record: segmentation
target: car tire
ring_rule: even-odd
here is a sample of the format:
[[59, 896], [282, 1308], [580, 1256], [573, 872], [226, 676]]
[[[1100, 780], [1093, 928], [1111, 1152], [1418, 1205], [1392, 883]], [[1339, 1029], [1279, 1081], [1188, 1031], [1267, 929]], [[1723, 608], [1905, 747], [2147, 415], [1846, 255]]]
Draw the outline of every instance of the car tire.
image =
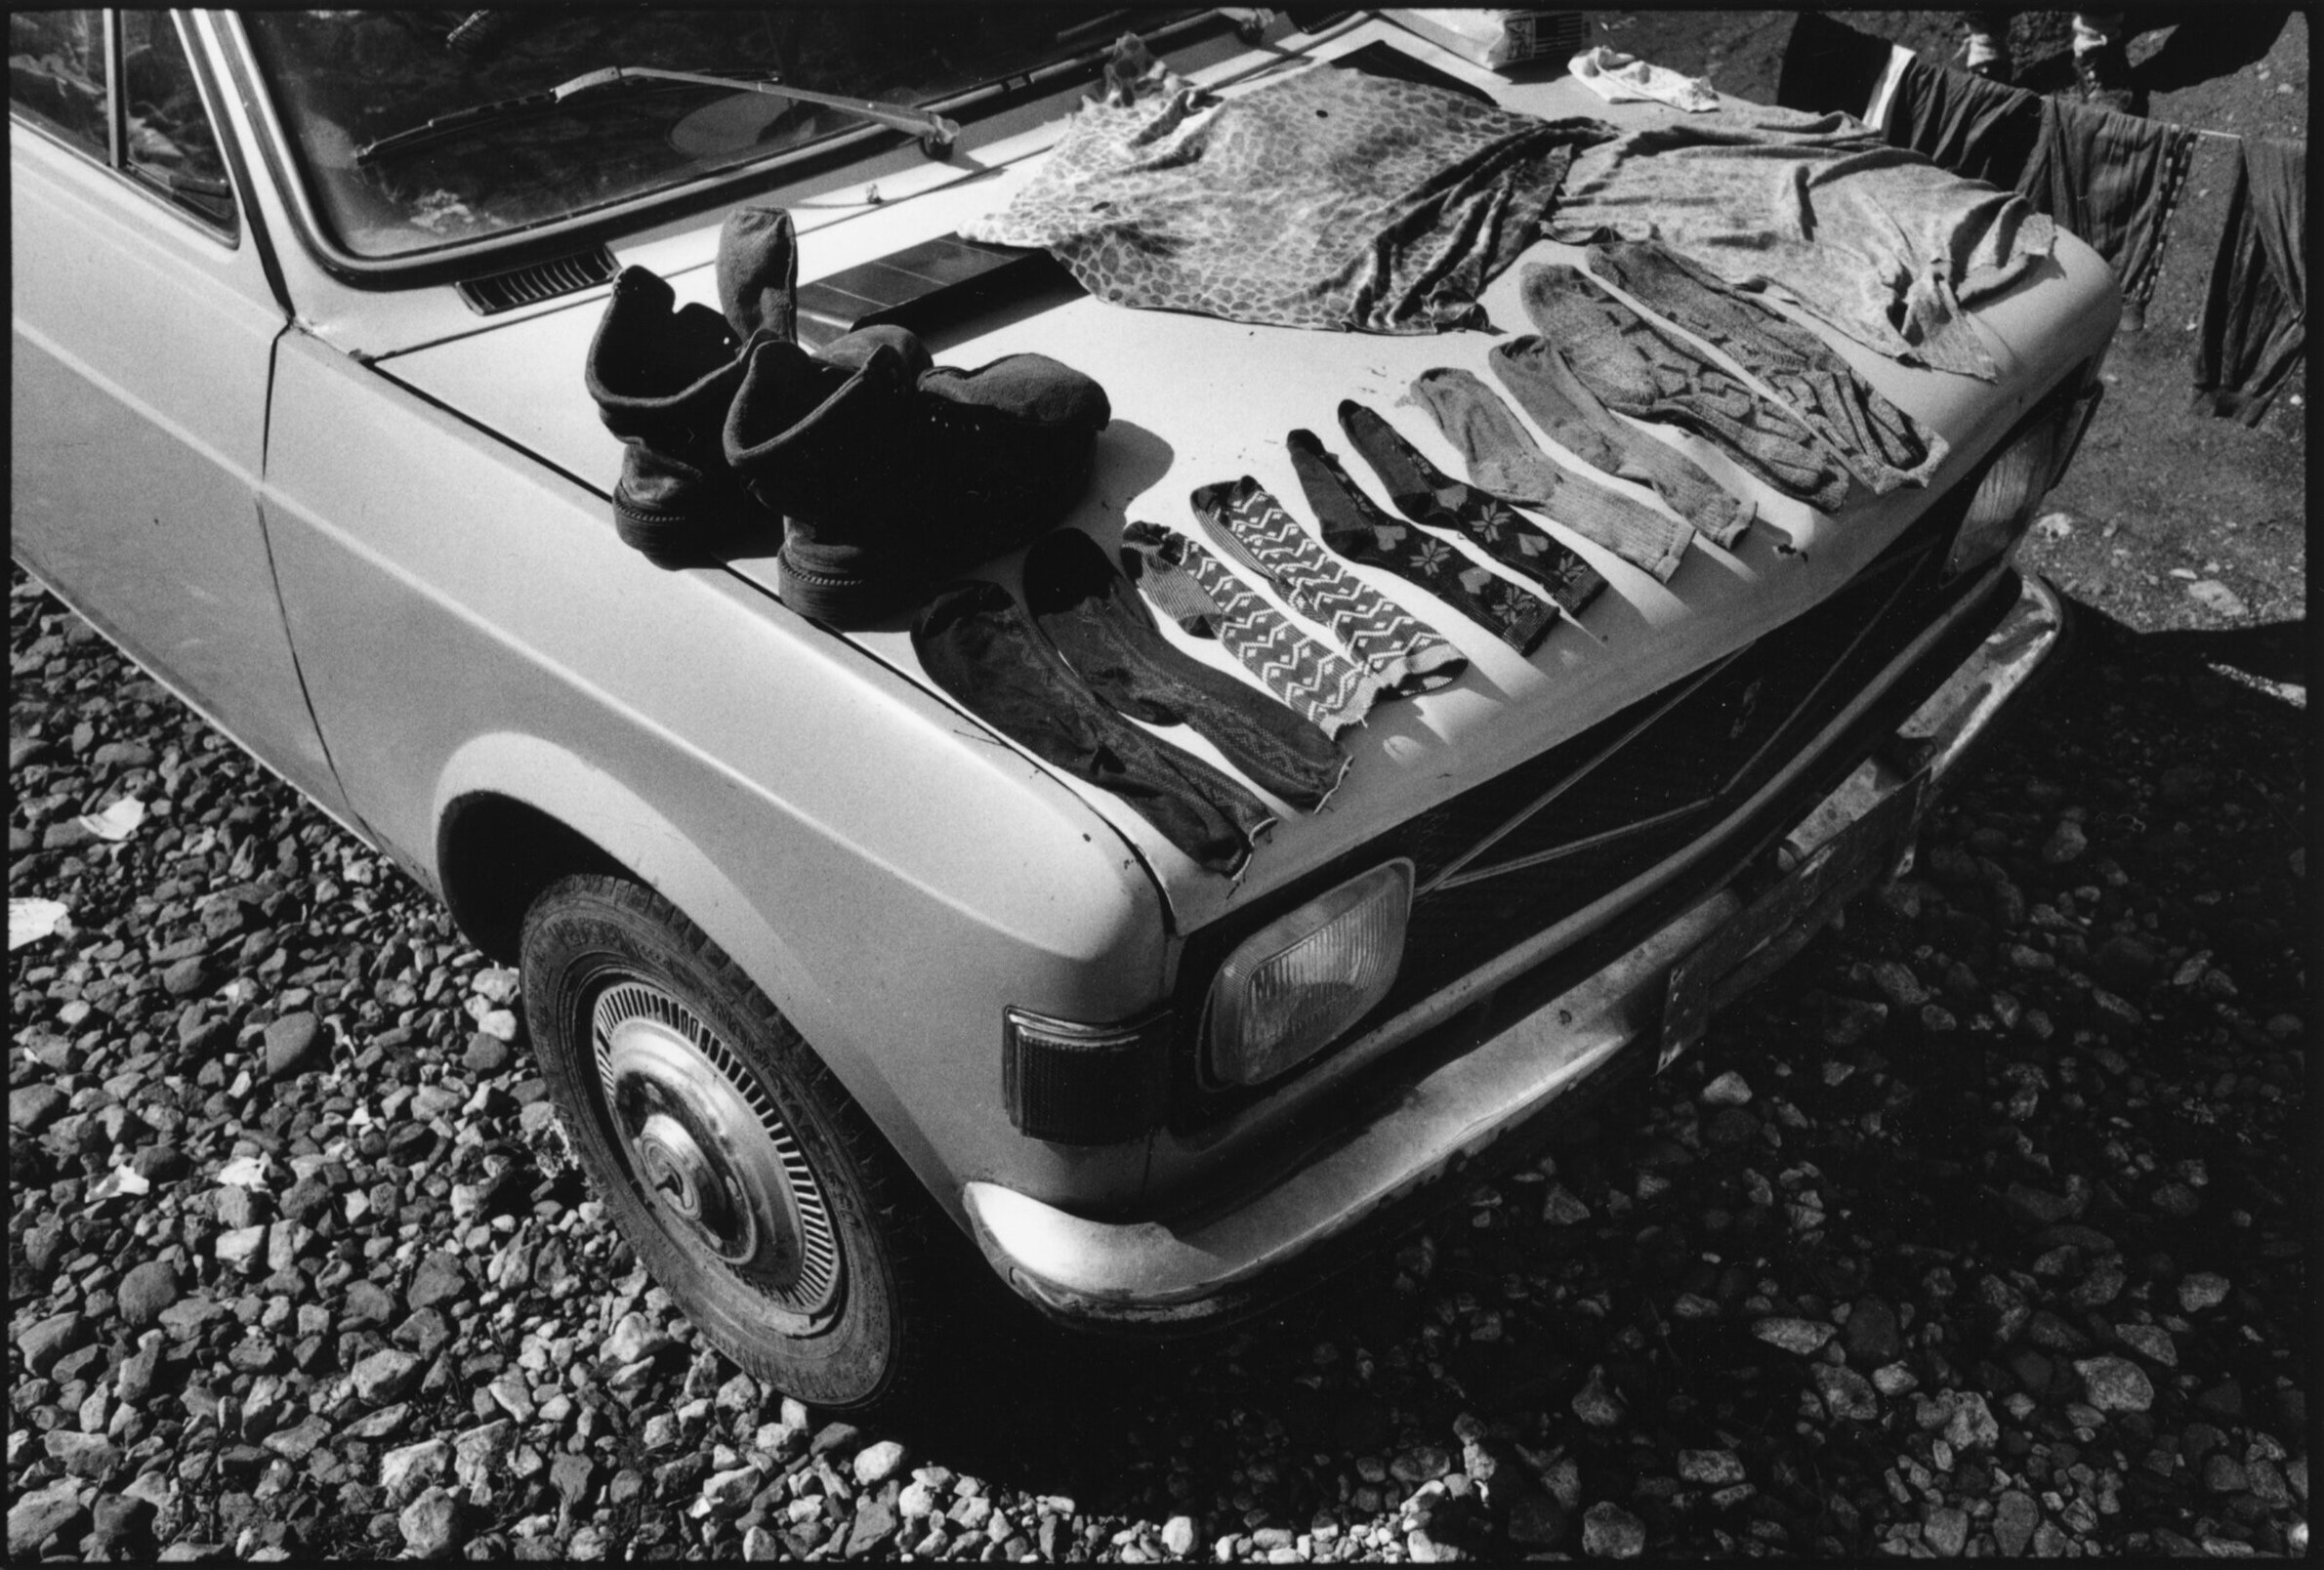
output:
[[559, 880], [536, 898], [523, 925], [520, 968], [535, 1054], [583, 1168], [634, 1251], [699, 1332], [752, 1376], [812, 1406], [851, 1412], [893, 1403], [927, 1358], [934, 1248], [931, 1207], [908, 1173], [806, 1042], [722, 950], [660, 895], [625, 878], [585, 874]]

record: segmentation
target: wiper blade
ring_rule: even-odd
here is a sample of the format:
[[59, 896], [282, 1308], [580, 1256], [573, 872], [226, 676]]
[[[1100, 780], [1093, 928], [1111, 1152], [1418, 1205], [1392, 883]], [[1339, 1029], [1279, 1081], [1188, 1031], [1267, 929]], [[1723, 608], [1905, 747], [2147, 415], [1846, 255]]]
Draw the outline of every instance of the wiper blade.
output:
[[356, 149], [353, 159], [357, 166], [369, 164], [386, 152], [441, 139], [476, 124], [513, 114], [549, 108], [573, 98], [593, 94], [631, 80], [659, 80], [747, 92], [844, 110], [915, 135], [930, 157], [947, 157], [961, 131], [958, 124], [933, 111], [819, 93], [769, 81], [645, 67], [607, 67], [588, 72], [544, 91], [461, 109], [373, 141]]

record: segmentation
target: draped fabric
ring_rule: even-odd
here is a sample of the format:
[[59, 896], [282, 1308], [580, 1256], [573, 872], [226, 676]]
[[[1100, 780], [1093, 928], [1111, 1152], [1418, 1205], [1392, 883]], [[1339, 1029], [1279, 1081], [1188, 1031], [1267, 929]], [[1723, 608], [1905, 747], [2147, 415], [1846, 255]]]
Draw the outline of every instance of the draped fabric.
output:
[[1736, 106], [1719, 116], [1655, 125], [1590, 148], [1577, 156], [1550, 227], [1554, 237], [1572, 242], [1658, 239], [1735, 285], [1768, 290], [1892, 359], [1997, 380], [1998, 367], [1961, 308], [2014, 284], [2050, 255], [2053, 222], [2022, 198], [1960, 177], [1886, 141], [1852, 116]]
[[1598, 120], [1543, 121], [1436, 86], [1321, 63], [1227, 100], [1183, 82], [1135, 49], [1109, 69], [1107, 94], [1081, 105], [1038, 175], [1004, 208], [963, 227], [969, 240], [1048, 248], [1092, 294], [1113, 303], [1277, 325], [1411, 335], [1489, 325], [1477, 296], [1534, 238], [1576, 146], [1613, 134]]
[[2248, 425], [2258, 425], [2304, 355], [2304, 144], [2245, 140], [2211, 277], [2198, 348], [2195, 381], [2198, 406]]

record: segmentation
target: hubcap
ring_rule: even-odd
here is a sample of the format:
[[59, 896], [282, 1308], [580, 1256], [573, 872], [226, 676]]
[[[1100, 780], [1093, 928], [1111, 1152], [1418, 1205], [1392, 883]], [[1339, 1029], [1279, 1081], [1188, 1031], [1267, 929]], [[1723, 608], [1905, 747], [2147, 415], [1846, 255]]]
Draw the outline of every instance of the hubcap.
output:
[[669, 994], [638, 980], [621, 980], [603, 990], [594, 1006], [592, 1023], [598, 1068], [607, 1109], [637, 1187], [673, 1234], [701, 1248], [764, 1298], [780, 1327], [795, 1335], [826, 1319], [838, 1297], [842, 1261], [826, 1199], [795, 1137], [758, 1082], [708, 1025]]

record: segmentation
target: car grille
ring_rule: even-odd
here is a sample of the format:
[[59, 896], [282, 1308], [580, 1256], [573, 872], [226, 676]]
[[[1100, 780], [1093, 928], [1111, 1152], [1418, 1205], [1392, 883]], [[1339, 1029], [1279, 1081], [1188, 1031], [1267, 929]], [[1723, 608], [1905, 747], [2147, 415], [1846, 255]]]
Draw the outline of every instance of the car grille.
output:
[[1448, 984], [1521, 940], [1601, 897], [1704, 833], [1788, 764], [1932, 618], [1947, 596], [1937, 590], [1938, 541], [1925, 538], [1912, 550], [1889, 555], [1822, 604], [1656, 698], [1412, 821], [1397, 839], [1416, 866], [1416, 892], [1399, 977], [1374, 1017], [1386, 1017]]
[[[1977, 580], [1972, 576], [1944, 580], [1945, 550], [1973, 485], [1962, 485], [1939, 501], [1878, 559], [1826, 600], [1703, 671], [1318, 869], [1238, 919], [1189, 935], [1175, 1007], [1187, 1040], [1186, 1114], [1201, 1122], [1272, 1089], [1203, 1087], [1194, 1076], [1205, 990], [1227, 950], [1266, 921], [1370, 866], [1400, 855], [1415, 863], [1415, 893], [1399, 973], [1389, 993], [1345, 1040], [1421, 1002], [1684, 849], [1798, 760], [1809, 743]], [[1799, 806], [1825, 785], [1804, 776]]]

